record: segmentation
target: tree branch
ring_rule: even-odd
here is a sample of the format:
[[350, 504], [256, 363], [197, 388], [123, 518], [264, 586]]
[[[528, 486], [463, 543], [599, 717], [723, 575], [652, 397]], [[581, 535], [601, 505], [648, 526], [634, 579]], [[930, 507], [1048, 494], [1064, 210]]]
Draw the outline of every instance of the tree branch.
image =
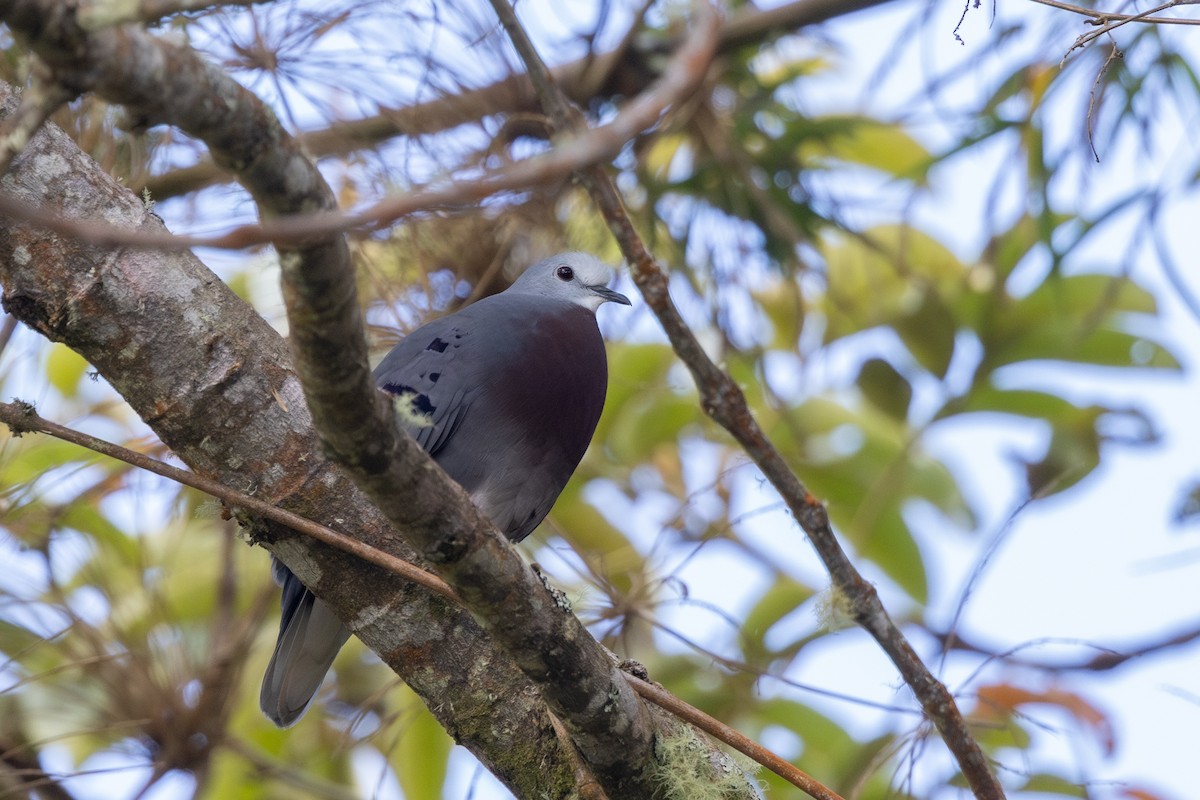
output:
[[272, 0], [91, 0], [79, 10], [79, 22], [85, 29], [94, 31], [130, 22], [155, 23], [165, 17], [180, 13], [193, 12], [224, 6], [247, 6], [265, 3]]
[[[1194, 643], [1200, 639], [1200, 625], [1194, 625], [1164, 637], [1134, 645], [1119, 647], [1094, 644], [1076, 640], [1065, 641], [1057, 639], [1026, 642], [1005, 650], [997, 650], [967, 639], [956, 631], [928, 631], [947, 650], [958, 650], [976, 654], [1007, 663], [1053, 673], [1084, 671], [1100, 672], [1118, 669], [1135, 660]], [[1019, 651], [1050, 643], [1071, 643], [1097, 651], [1096, 655], [1072, 661], [1059, 661], [1037, 660], [1016, 656]]]
[[184, 470], [137, 452], [55, 423], [40, 416], [32, 404], [19, 400], [0, 403], [0, 421], [9, 427], [15, 437], [32, 432], [43, 433], [174, 481], [219, 499], [235, 513], [242, 511], [277, 523], [395, 574], [453, 602], [459, 602], [452, 588], [438, 577], [411, 563], [299, 515], [223, 485], [215, 480]]

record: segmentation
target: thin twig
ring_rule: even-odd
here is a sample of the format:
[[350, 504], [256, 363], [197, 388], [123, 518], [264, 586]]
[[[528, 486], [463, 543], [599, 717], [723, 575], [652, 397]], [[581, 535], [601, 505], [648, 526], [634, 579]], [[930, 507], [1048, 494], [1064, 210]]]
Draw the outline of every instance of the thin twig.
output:
[[1100, 163], [1101, 159], [1095, 145], [1095, 116], [1098, 94], [1103, 97], [1102, 81], [1115, 61], [1124, 57], [1124, 55], [1110, 35], [1111, 47], [1090, 88], [1086, 122], [1088, 141], [1096, 163]]
[[134, 3], [123, 0], [93, 0], [81, 7], [78, 16], [81, 26], [88, 30], [94, 31], [130, 22], [156, 23], [165, 17], [181, 13], [193, 12], [225, 6], [248, 6], [269, 2], [271, 0], [140, 0]]
[[1179, 18], [1147, 16], [1176, 6], [1197, 4], [1200, 0], [1173, 0], [1155, 8], [1138, 14], [1123, 14], [1112, 12], [1108, 12], [1064, 2], [1060, 0], [1030, 0], [1033, 2], [1089, 17], [1094, 21], [1088, 24], [1103, 25], [1110, 21], [1147, 23], [1154, 24], [1200, 25], [1200, 20]]
[[[1059, 637], [1043, 638], [1022, 643], [1002, 651], [993, 649], [964, 639], [958, 631], [928, 631], [947, 651], [956, 650], [986, 656], [989, 661], [995, 660], [1052, 673], [1077, 672], [1102, 672], [1116, 669], [1134, 660], [1175, 648], [1189, 645], [1200, 639], [1200, 623], [1157, 640], [1129, 647], [1120, 648], [1087, 642], [1076, 639], [1063, 639]], [[1051, 644], [1057, 645], [1068, 644], [1078, 645], [1097, 651], [1097, 655], [1075, 661], [1047, 661], [1016, 657], [1017, 652]]]
[[[1160, 5], [1134, 15], [1108, 14], [1093, 17], [1089, 23], [1097, 26], [1096, 30], [1080, 35], [1064, 56], [1064, 61], [1074, 50], [1083, 48], [1093, 41], [1117, 28], [1133, 22], [1149, 22], [1159, 24], [1200, 24], [1200, 20], [1187, 20], [1171, 18], [1159, 18], [1152, 15], [1164, 10], [1181, 5], [1197, 4], [1200, 0], [1169, 0]], [[1043, 2], [1046, 0], [1035, 0], [1035, 2]]]
[[44, 433], [145, 470], [218, 498], [231, 507], [240, 508], [283, 525], [405, 578], [457, 603], [455, 592], [441, 579], [410, 563], [300, 516], [227, 487], [219, 483], [120, 446], [44, 419], [38, 415], [32, 405], [21, 401], [0, 404], [0, 419], [18, 436], [27, 432]]

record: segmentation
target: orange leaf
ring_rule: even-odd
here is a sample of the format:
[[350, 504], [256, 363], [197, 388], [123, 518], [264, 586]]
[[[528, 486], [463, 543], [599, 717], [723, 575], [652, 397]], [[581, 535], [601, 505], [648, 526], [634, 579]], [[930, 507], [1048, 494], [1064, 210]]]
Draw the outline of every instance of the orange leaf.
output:
[[994, 719], [1019, 713], [1018, 708], [1027, 705], [1050, 705], [1058, 707], [1068, 712], [1085, 727], [1091, 730], [1107, 756], [1112, 754], [1115, 748], [1115, 732], [1106, 714], [1077, 693], [1057, 688], [1052, 688], [1038, 691], [1008, 684], [996, 684], [982, 687], [978, 692], [978, 703], [975, 716], [984, 719]]

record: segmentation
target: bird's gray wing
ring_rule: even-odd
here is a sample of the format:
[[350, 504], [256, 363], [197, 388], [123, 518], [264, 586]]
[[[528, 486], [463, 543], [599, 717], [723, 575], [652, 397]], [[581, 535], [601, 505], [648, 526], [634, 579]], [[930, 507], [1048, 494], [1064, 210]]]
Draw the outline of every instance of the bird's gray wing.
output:
[[409, 432], [425, 450], [435, 457], [459, 427], [479, 387], [463, 378], [474, 371], [472, 361], [479, 358], [473, 332], [478, 313], [476, 304], [452, 316], [439, 319], [420, 327], [403, 340], [380, 362], [375, 371], [376, 384], [397, 398], [398, 413]]
[[[407, 406], [407, 429], [424, 449], [435, 455], [453, 435], [467, 411], [472, 393], [464, 382], [448, 380], [451, 373], [464, 369], [460, 353], [466, 336], [457, 324], [444, 318], [418, 328], [390, 352], [375, 371], [377, 384]], [[273, 561], [273, 573], [283, 589], [280, 632], [260, 690], [260, 705], [264, 713], [279, 726], [288, 727], [300, 718], [320, 686], [335, 657], [350, 634], [329, 608], [309, 591], [280, 561]]]

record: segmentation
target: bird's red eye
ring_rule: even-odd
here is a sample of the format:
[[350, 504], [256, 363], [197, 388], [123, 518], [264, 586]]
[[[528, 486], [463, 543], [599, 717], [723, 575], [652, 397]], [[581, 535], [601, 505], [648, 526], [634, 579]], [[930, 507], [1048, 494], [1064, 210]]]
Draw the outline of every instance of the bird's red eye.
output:
[[564, 282], [571, 281], [574, 276], [574, 272], [572, 268], [566, 265], [562, 265], [557, 268], [555, 273], [558, 278]]

